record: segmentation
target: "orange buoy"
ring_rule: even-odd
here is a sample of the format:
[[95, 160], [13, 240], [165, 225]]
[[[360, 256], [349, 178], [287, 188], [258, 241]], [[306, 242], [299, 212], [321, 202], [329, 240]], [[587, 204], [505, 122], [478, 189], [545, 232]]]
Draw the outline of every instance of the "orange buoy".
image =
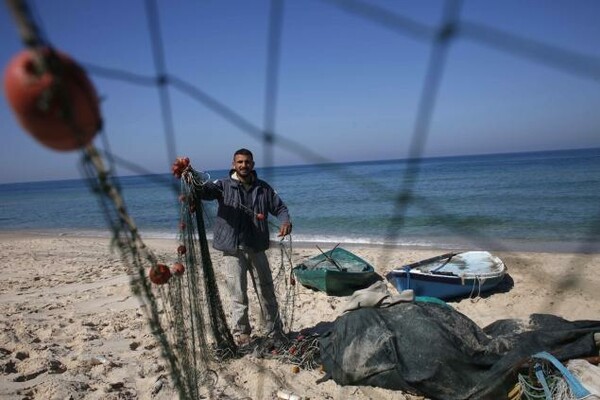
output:
[[149, 273], [149, 280], [155, 284], [160, 285], [164, 284], [168, 282], [171, 276], [171, 272], [167, 265], [163, 264], [156, 264], [155, 266], [151, 267]]
[[173, 275], [179, 276], [183, 275], [185, 271], [185, 267], [182, 263], [178, 262], [175, 262], [172, 267], [172, 271], [171, 271]]
[[[55, 150], [65, 151], [77, 149], [89, 144], [101, 127], [101, 120], [97, 93], [93, 85], [82, 68], [68, 56], [59, 52], [54, 52], [56, 64], [56, 73], [45, 71], [41, 74], [37, 72], [35, 53], [30, 50], [24, 50], [11, 59], [4, 73], [4, 84], [6, 97], [21, 126], [42, 144]], [[42, 54], [50, 54], [50, 49], [43, 49]]]
[[173, 175], [177, 178], [181, 178], [181, 177], [183, 173], [190, 165], [190, 161], [188, 157], [177, 157], [175, 161], [173, 162], [171, 170], [172, 170]]

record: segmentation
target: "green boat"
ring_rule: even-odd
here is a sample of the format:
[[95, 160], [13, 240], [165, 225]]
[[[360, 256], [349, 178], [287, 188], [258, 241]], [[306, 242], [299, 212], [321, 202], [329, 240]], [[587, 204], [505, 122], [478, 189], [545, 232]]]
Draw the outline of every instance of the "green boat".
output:
[[324, 292], [329, 295], [338, 296], [347, 296], [352, 294], [356, 290], [365, 288], [383, 278], [376, 273], [371, 265], [356, 255], [342, 248], [336, 246], [333, 249], [308, 259], [296, 266], [293, 270], [297, 280], [304, 286], [316, 290]]

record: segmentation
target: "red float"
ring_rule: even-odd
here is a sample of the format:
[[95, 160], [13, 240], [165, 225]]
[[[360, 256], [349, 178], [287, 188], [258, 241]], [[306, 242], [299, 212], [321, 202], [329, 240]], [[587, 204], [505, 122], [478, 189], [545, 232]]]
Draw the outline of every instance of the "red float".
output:
[[[4, 86], [7, 99], [22, 127], [42, 144], [55, 150], [66, 151], [81, 148], [90, 143], [101, 127], [101, 119], [97, 93], [84, 71], [76, 62], [66, 55], [55, 51], [49, 59], [53, 60], [52, 71], [37, 73], [35, 53], [30, 50], [25, 50], [15, 56], [9, 63], [4, 73]], [[51, 55], [49, 48], [40, 52], [45, 55]]]
[[171, 168], [173, 175], [177, 178], [181, 178], [182, 175], [185, 170], [189, 167], [190, 163], [190, 161], [188, 157], [178, 157], [173, 163]]
[[256, 219], [260, 221], [264, 220], [265, 219], [265, 215], [261, 213], [257, 213], [259, 214], [256, 214]]
[[171, 276], [171, 272], [167, 265], [162, 264], [158, 264], [150, 268], [149, 275], [149, 279], [155, 284], [160, 285], [164, 284], [168, 282]]
[[185, 266], [181, 263], [179, 262], [175, 262], [172, 267], [172, 271], [173, 275], [179, 276], [183, 275], [185, 271]]
[[178, 246], [177, 250], [178, 254], [182, 255], [186, 254], [186, 252], [187, 250], [185, 245], [181, 245], [179, 246]]

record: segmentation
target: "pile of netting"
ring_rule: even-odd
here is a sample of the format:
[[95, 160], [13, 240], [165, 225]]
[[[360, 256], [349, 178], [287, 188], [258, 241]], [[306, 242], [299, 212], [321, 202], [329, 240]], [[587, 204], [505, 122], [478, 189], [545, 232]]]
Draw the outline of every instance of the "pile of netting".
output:
[[316, 334], [305, 336], [300, 334], [286, 343], [271, 350], [271, 354], [266, 356], [268, 358], [273, 358], [278, 360], [283, 363], [290, 364], [297, 368], [296, 373], [299, 369], [310, 370], [321, 368], [319, 341], [320, 337]]

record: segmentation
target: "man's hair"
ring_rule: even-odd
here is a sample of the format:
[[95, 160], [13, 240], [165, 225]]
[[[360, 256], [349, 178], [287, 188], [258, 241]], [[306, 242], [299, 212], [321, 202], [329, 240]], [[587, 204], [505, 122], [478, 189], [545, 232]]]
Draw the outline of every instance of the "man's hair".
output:
[[238, 155], [242, 155], [249, 156], [253, 161], [253, 155], [251, 151], [245, 148], [241, 148], [235, 152], [233, 157], [235, 160], [235, 156]]

